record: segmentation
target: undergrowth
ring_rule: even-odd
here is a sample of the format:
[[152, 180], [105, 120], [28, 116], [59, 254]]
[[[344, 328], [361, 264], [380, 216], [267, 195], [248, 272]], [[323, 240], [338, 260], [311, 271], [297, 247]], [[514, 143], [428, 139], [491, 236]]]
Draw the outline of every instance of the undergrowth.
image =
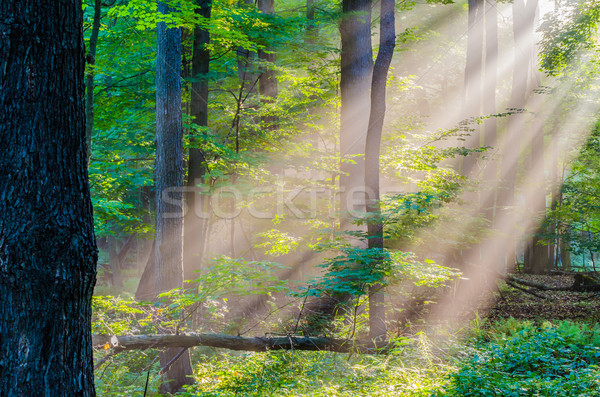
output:
[[[600, 326], [567, 321], [535, 323], [531, 321], [509, 319], [490, 324], [477, 321], [459, 332], [422, 333], [406, 338], [399, 338], [397, 347], [390, 354], [370, 355], [291, 351], [260, 353], [242, 353], [201, 347], [193, 349], [192, 360], [195, 364], [195, 383], [177, 394], [184, 397], [233, 396], [470, 396], [600, 396]], [[115, 359], [111, 368], [105, 364], [97, 374], [97, 387], [99, 396], [120, 396], [143, 395], [147, 375], [150, 370], [148, 396], [157, 396], [156, 391], [159, 383], [158, 370], [155, 354], [149, 351], [128, 353]]]

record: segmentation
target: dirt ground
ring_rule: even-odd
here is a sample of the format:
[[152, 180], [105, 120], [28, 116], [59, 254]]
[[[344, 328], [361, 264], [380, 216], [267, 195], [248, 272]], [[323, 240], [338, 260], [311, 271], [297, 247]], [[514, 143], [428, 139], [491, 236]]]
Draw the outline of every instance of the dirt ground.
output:
[[[548, 291], [542, 291], [532, 288], [526, 287], [547, 298], [543, 299], [517, 289], [500, 282], [499, 291], [495, 294], [495, 298], [488, 313], [489, 319], [495, 319], [513, 317], [519, 319], [546, 319], [550, 320], [577, 319], [587, 319], [600, 318], [600, 292]], [[572, 285], [574, 280], [573, 275], [529, 275], [520, 273], [513, 275], [520, 279], [553, 287], [568, 287]]]

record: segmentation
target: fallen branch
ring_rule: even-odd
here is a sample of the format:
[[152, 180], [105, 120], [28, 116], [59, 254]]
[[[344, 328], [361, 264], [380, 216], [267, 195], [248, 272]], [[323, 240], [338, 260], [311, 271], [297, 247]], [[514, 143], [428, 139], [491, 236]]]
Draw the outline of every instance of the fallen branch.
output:
[[94, 347], [100, 347], [108, 344], [113, 348], [119, 350], [127, 350], [176, 347], [187, 348], [197, 346], [206, 346], [233, 350], [261, 352], [272, 350], [285, 350], [330, 351], [344, 353], [356, 352], [372, 354], [384, 351], [389, 347], [384, 344], [377, 345], [370, 340], [364, 341], [358, 341], [347, 339], [337, 339], [324, 337], [316, 338], [297, 336], [271, 337], [245, 337], [220, 334], [195, 334], [183, 335], [160, 334], [156, 335], [128, 335], [120, 336], [94, 335], [92, 341]]
[[542, 299], [548, 299], [548, 297], [542, 295], [535, 292], [530, 289], [521, 286], [515, 283], [514, 283], [508, 279], [505, 279], [506, 284], [510, 285], [512, 287]]

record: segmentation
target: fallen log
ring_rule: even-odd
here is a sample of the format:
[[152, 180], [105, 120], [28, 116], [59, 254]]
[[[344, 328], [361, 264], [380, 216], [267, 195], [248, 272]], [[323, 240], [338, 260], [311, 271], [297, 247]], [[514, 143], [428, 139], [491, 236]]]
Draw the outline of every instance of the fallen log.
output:
[[566, 291], [573, 290], [573, 286], [563, 287], [554, 287], [521, 279], [513, 276], [508, 275], [506, 276], [501, 276], [504, 280], [534, 288], [545, 291]]
[[517, 289], [542, 299], [549, 299], [546, 296], [539, 294], [532, 290], [519, 285], [515, 283], [514, 283], [508, 279], [505, 279], [506, 284], [507, 284]]
[[92, 339], [93, 347], [97, 348], [104, 347], [119, 350], [129, 350], [155, 348], [207, 346], [211, 347], [242, 351], [264, 352], [271, 350], [294, 350], [317, 351], [328, 351], [344, 353], [354, 352], [371, 354], [383, 352], [390, 347], [385, 343], [376, 344], [370, 340], [361, 341], [346, 339], [339, 339], [324, 337], [285, 336], [271, 337], [246, 337], [218, 334], [189, 334], [183, 335], [163, 334], [155, 335], [126, 335], [120, 336], [94, 335]]

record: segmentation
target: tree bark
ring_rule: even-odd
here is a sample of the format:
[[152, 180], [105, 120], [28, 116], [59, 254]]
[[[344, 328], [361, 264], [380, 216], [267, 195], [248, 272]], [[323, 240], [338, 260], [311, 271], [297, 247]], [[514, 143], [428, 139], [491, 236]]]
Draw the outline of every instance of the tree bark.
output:
[[83, 20], [81, 2], [69, 0], [15, 0], [0, 2], [0, 137], [0, 297], [0, 395], [4, 397], [31, 396], [94, 396], [91, 327], [91, 299], [96, 277], [97, 252], [94, 234], [92, 208], [88, 183], [85, 114]]
[[[377, 249], [383, 251], [384, 242], [383, 237], [383, 222], [380, 205], [379, 161], [382, 131], [386, 108], [386, 86], [389, 67], [394, 54], [395, 42], [395, 0], [380, 0], [381, 4], [380, 27], [380, 44], [373, 70], [371, 89], [371, 100], [369, 121], [366, 139], [365, 160], [365, 187], [367, 191], [367, 202], [366, 206], [367, 216], [368, 245], [369, 249]], [[385, 311], [383, 285], [383, 281], [372, 286], [369, 290], [369, 314], [370, 336], [373, 339], [385, 340], [386, 336]]]
[[[156, 99], [156, 223], [155, 258], [156, 295], [177, 288], [183, 287], [183, 202], [182, 198], [183, 182], [183, 137], [181, 95], [181, 30], [177, 28], [168, 28], [163, 21], [157, 25]], [[191, 383], [191, 379], [187, 376], [192, 374], [189, 352], [186, 352], [172, 365], [165, 375], [165, 379], [161, 386], [161, 392], [175, 393], [185, 384]], [[160, 356], [161, 364], [164, 368], [179, 351], [175, 349], [166, 349]], [[174, 11], [164, 3], [158, 2], [158, 12], [165, 13]]]
[[[207, 169], [205, 153], [201, 148], [193, 147], [189, 149], [187, 185], [189, 190], [186, 194], [187, 213], [185, 214], [184, 225], [184, 275], [186, 280], [197, 278], [197, 271], [201, 269], [203, 255], [205, 250], [204, 243], [208, 219], [203, 218], [202, 214], [205, 204], [204, 196], [199, 188], [205, 185], [204, 179]], [[210, 34], [207, 29], [197, 26], [194, 31], [194, 38], [192, 64], [191, 107], [191, 114], [194, 124], [203, 127], [208, 127], [208, 76], [210, 61], [210, 53], [207, 46], [210, 42]], [[207, 19], [211, 18], [211, 0], [197, 0], [196, 5], [200, 7], [195, 10], [200, 16]], [[192, 144], [197, 141], [195, 139], [191, 139]]]

